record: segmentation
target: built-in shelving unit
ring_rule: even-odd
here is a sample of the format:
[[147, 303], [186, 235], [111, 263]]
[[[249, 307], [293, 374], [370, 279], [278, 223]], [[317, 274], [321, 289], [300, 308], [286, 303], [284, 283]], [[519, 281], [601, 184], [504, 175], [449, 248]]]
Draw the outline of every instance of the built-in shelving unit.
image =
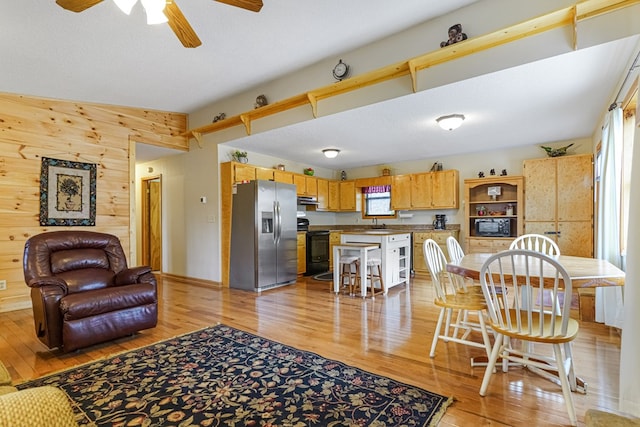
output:
[[[493, 176], [488, 178], [468, 179], [464, 180], [465, 186], [466, 252], [495, 252], [507, 249], [513, 239], [523, 233], [523, 215], [524, 211], [523, 194], [524, 177], [520, 176]], [[508, 227], [503, 235], [490, 236], [482, 235], [476, 232], [476, 220], [488, 220], [507, 220]]]

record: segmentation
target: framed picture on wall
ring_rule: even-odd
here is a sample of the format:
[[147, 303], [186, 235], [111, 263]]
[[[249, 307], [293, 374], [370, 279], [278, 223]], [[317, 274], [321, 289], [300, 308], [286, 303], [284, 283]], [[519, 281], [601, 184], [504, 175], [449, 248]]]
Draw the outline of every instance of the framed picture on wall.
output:
[[40, 182], [40, 226], [95, 226], [96, 214], [96, 164], [76, 162], [43, 157], [42, 160]]

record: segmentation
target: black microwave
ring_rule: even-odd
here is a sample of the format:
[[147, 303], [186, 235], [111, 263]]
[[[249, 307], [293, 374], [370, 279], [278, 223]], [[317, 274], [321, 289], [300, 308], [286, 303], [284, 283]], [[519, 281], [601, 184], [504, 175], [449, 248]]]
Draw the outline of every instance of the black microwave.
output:
[[511, 236], [511, 229], [512, 221], [508, 218], [484, 218], [482, 219], [475, 219], [475, 235], [483, 237], [507, 237]]

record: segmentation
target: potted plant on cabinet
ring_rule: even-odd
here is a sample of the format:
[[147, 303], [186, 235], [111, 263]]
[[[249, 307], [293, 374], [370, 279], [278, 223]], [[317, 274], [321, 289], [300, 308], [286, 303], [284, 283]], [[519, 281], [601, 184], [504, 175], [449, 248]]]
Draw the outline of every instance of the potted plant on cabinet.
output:
[[248, 161], [248, 156], [246, 151], [235, 150], [231, 155], [233, 160], [240, 163], [247, 163]]

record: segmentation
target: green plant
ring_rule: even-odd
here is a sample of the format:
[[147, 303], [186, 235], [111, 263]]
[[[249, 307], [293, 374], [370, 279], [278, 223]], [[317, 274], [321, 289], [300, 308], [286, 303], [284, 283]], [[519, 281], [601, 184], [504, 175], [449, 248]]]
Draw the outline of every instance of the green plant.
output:
[[243, 151], [237, 150], [231, 153], [233, 160], [238, 161], [243, 158], [247, 158], [248, 155], [246, 151]]

